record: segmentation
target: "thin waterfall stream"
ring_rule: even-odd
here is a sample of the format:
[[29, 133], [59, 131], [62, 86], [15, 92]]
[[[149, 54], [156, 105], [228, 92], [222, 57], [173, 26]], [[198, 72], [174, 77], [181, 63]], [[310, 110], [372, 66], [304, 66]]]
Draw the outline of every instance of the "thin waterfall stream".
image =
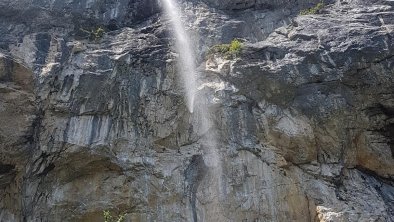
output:
[[[204, 153], [202, 157], [203, 163], [209, 170], [209, 174], [214, 176], [215, 180], [211, 185], [215, 196], [218, 197], [221, 171], [221, 167], [217, 144], [216, 130], [212, 120], [211, 119], [211, 114], [207, 105], [208, 95], [201, 90], [204, 86], [197, 87], [197, 82], [199, 78], [196, 66], [196, 60], [189, 35], [182, 21], [182, 16], [180, 8], [175, 0], [161, 0], [163, 4], [163, 8], [169, 19], [172, 27], [172, 33], [175, 40], [175, 49], [179, 55], [178, 62], [178, 72], [180, 76], [180, 82], [184, 88], [185, 92], [185, 99], [188, 109], [197, 120], [199, 131], [203, 133], [203, 137], [199, 142]], [[190, 201], [193, 221], [197, 222], [196, 201], [196, 188], [193, 184], [194, 190], [191, 194]], [[218, 211], [219, 204], [215, 203], [213, 207], [213, 211]], [[196, 175], [200, 175], [198, 171]]]
[[162, 0], [164, 4], [164, 9], [169, 17], [174, 31], [173, 32], [174, 37], [176, 40], [176, 50], [179, 54], [178, 66], [181, 79], [181, 83], [184, 87], [185, 91], [185, 98], [188, 110], [193, 114], [194, 108], [194, 99], [196, 91], [196, 71], [195, 58], [188, 34], [187, 33], [181, 20], [181, 13], [174, 0]]

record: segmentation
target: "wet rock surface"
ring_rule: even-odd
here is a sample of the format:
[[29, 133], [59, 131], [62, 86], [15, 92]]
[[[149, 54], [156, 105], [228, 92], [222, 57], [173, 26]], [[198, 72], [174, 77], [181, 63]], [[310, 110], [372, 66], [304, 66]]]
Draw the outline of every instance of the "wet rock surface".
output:
[[[178, 83], [176, 60], [168, 19], [161, 13], [160, 2], [148, 0], [130, 1], [16, 1], [0, 0], [0, 94], [0, 221], [101, 221], [103, 210], [126, 214], [126, 221], [389, 221], [394, 217], [394, 133], [393, 58], [394, 9], [391, 1], [338, 0], [330, 2], [316, 15], [299, 15], [299, 10], [314, 6], [318, 1], [180, 1], [185, 23], [195, 43], [201, 77], [199, 87], [200, 102], [208, 106], [209, 112], [189, 113], [183, 99], [183, 89]], [[219, 54], [209, 54], [207, 49], [216, 44], [226, 43], [238, 37], [245, 41], [240, 55], [232, 59]], [[207, 144], [211, 135], [217, 136], [216, 146], [220, 161], [213, 164]], [[207, 129], [200, 125], [203, 114], [209, 116], [214, 124]], [[97, 27], [104, 27], [103, 36], [96, 36]]]

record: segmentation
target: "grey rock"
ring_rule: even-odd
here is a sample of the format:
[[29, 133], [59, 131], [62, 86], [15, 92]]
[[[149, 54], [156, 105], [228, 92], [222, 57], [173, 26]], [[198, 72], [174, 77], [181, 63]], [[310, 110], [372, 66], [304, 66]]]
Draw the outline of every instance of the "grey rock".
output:
[[[318, 1], [254, 1], [196, 0], [179, 2], [184, 14], [183, 21], [192, 37], [199, 63], [199, 105], [208, 107], [207, 111], [189, 113], [183, 99], [183, 88], [177, 81], [176, 54], [168, 20], [161, 12], [159, 1], [16, 1], [0, 0], [0, 85], [0, 221], [101, 221], [103, 209], [116, 214], [125, 212], [127, 221], [392, 221], [394, 197], [393, 122], [394, 98], [393, 94], [394, 14], [391, 1], [342, 0], [327, 2], [320, 14], [299, 16], [299, 10], [315, 6]], [[234, 38], [244, 39], [241, 55], [231, 59], [207, 52], [212, 45], [230, 42]], [[106, 29], [103, 37], [95, 38], [80, 30], [95, 31], [100, 25]], [[208, 116], [213, 122], [207, 128], [201, 125], [202, 116]], [[210, 159], [214, 153], [220, 161], [216, 166]]]

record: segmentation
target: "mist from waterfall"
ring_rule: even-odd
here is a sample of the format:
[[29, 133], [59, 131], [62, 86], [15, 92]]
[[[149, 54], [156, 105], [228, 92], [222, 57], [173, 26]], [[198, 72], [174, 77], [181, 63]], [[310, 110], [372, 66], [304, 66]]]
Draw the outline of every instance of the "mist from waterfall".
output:
[[181, 75], [181, 83], [184, 87], [186, 96], [185, 97], [188, 110], [193, 114], [194, 108], [194, 99], [196, 91], [196, 72], [195, 57], [193, 51], [191, 47], [189, 36], [186, 31], [182, 22], [181, 17], [181, 13], [175, 2], [172, 0], [162, 0], [165, 12], [169, 17], [173, 30], [173, 34], [176, 40], [176, 49], [179, 54], [178, 68]]

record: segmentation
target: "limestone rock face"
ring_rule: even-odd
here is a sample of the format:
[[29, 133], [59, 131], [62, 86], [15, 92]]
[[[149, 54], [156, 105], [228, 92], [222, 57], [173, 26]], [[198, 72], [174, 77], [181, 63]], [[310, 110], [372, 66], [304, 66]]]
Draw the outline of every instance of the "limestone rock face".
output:
[[36, 118], [37, 112], [35, 108], [35, 99], [33, 91], [33, 77], [32, 72], [21, 63], [13, 59], [8, 55], [0, 53], [0, 145], [1, 149], [0, 154], [0, 186], [1, 208], [0, 217], [2, 221], [15, 221], [19, 218], [13, 213], [21, 211], [21, 191], [23, 185], [21, 181], [24, 174], [24, 169], [34, 146], [32, 138], [34, 136], [37, 125]]
[[[255, 9], [266, 9], [271, 10], [277, 8], [285, 9], [284, 8], [293, 10], [302, 9], [308, 7], [312, 7], [322, 1], [304, 0], [278, 0], [274, 1], [266, 0], [203, 0], [208, 3], [212, 4], [221, 9], [227, 10], [231, 10], [236, 11], [236, 10]], [[324, 2], [330, 2], [329, 0]]]
[[[317, 1], [266, 1], [186, 0], [178, 2], [184, 14], [182, 18], [192, 39], [199, 66], [198, 88], [196, 105], [208, 108], [190, 113], [185, 106], [183, 86], [178, 83], [177, 58], [168, 18], [161, 12], [161, 1], [150, 0], [90, 1], [0, 0], [0, 178], [0, 221], [103, 221], [102, 210], [109, 210], [114, 214], [124, 213], [128, 221], [394, 221], [394, 43], [394, 3], [387, 0], [349, 0], [327, 1], [317, 15], [299, 15], [300, 10], [316, 5]], [[209, 48], [217, 44], [228, 43], [236, 37], [243, 40], [242, 52], [235, 57], [209, 53]], [[104, 29], [103, 35], [96, 34], [99, 27]], [[201, 124], [208, 117], [209, 123]]]
[[[44, 21], [40, 19], [57, 17], [68, 20], [72, 20], [75, 25], [88, 19], [91, 22], [101, 23], [101, 25], [106, 24], [111, 24], [111, 21], [120, 24], [131, 24], [131, 22], [140, 22], [158, 12], [159, 12], [159, 2], [154, 0], [139, 0], [135, 1], [125, 0], [73, 0], [66, 1], [60, 0], [38, 0], [34, 1], [26, 0], [20, 0], [16, 1], [10, 0], [2, 0], [0, 3], [2, 15], [5, 15], [19, 17], [19, 19], [29, 21], [28, 19], [39, 20]], [[54, 20], [55, 24], [60, 22], [56, 20]], [[51, 21], [45, 21], [51, 25]], [[43, 24], [35, 24], [38, 25], [45, 25]], [[28, 15], [24, 15], [25, 12]]]

